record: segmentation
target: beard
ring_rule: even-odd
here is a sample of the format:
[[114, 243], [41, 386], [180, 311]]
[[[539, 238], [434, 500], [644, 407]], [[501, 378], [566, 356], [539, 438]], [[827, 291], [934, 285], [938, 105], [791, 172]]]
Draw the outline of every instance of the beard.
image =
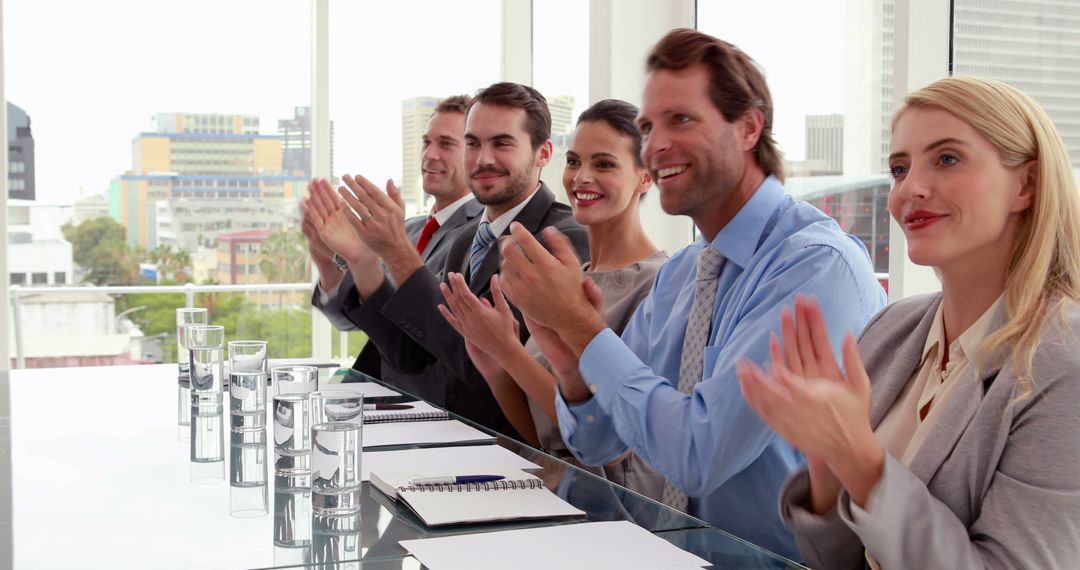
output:
[[508, 171], [492, 168], [484, 168], [473, 172], [468, 181], [470, 189], [479, 203], [485, 206], [497, 206], [511, 202], [528, 190], [530, 175], [529, 169], [523, 169], [512, 173], [506, 181], [502, 189], [496, 187], [484, 188], [471, 177], [484, 172], [490, 172], [504, 174]]

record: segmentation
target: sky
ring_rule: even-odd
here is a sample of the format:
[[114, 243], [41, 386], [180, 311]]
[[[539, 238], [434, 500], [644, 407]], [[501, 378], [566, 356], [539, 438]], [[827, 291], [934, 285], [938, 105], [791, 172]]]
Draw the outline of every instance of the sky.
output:
[[[274, 134], [278, 119], [293, 117], [293, 108], [310, 102], [310, 2], [306, 0], [187, 0], [173, 3], [129, 0], [4, 0], [4, 70], [6, 99], [28, 111], [35, 140], [37, 196], [40, 203], [60, 204], [107, 191], [109, 180], [131, 167], [131, 140], [151, 128], [153, 115], [163, 111], [259, 114], [263, 133]], [[335, 124], [335, 170], [339, 173], [361, 173], [375, 180], [401, 179], [400, 101], [414, 96], [468, 93], [499, 80], [500, 0], [367, 2], [330, 0], [330, 59], [331, 117]], [[803, 158], [803, 115], [843, 111], [843, 37], [844, 0], [762, 0], [752, 3], [725, 0], [699, 0], [698, 28], [738, 44], [764, 67], [774, 96], [776, 135], [789, 158]], [[588, 0], [535, 0], [534, 5], [534, 85], [548, 96], [572, 94], [580, 112], [588, 99]]]

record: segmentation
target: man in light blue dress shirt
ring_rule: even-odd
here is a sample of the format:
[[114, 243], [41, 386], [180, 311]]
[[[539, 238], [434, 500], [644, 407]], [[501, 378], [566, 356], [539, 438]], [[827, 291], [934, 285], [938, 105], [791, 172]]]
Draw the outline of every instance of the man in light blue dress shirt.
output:
[[[687, 512], [735, 535], [791, 558], [798, 555], [791, 537], [779, 520], [777, 498], [781, 484], [803, 457], [768, 428], [744, 402], [735, 372], [736, 360], [745, 357], [763, 366], [769, 359], [769, 336], [780, 333], [780, 313], [800, 293], [815, 297], [822, 306], [836, 353], [844, 331], [858, 331], [886, 303], [864, 246], [817, 209], [784, 194], [781, 159], [771, 135], [771, 97], [757, 64], [734, 46], [693, 30], [675, 30], [662, 39], [650, 54], [639, 125], [645, 137], [643, 157], [659, 187], [661, 203], [667, 214], [691, 216], [703, 237], [677, 253], [659, 270], [649, 296], [638, 308], [620, 339], [597, 315], [571, 253], [554, 238], [551, 256], [525, 232], [513, 231], [515, 247], [504, 247], [503, 289], [530, 320], [534, 336], [559, 362], [553, 361], [561, 385], [556, 402], [562, 434], [571, 451], [584, 462], [600, 466], [631, 450], [659, 470], [686, 498]], [[715, 248], [722, 256], [705, 346], [691, 358], [702, 373], [679, 388], [684, 342], [694, 300], [698, 258], [704, 248]]]

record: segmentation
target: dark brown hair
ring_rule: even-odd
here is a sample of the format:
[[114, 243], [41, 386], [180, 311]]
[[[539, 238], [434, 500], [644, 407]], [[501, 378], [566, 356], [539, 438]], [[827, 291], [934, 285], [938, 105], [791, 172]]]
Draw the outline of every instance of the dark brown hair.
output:
[[483, 89], [479, 90], [468, 106], [469, 110], [478, 103], [524, 110], [526, 114], [525, 129], [530, 137], [532, 147], [534, 151], [550, 138], [551, 130], [551, 117], [548, 105], [544, 96], [532, 87], [510, 82], [500, 82]]
[[469, 95], [454, 95], [439, 101], [435, 108], [434, 113], [453, 113], [466, 114], [467, 110], [471, 103], [472, 99]]
[[756, 62], [740, 49], [732, 44], [692, 29], [680, 28], [671, 31], [656, 44], [647, 58], [646, 71], [669, 70], [682, 70], [698, 64], [704, 64], [710, 73], [709, 97], [728, 123], [735, 121], [751, 108], [760, 109], [764, 116], [764, 125], [755, 149], [758, 164], [767, 175], [771, 174], [783, 181], [782, 155], [771, 133], [773, 119], [771, 97], [764, 75]]
[[625, 101], [613, 99], [606, 99], [596, 103], [580, 114], [577, 123], [579, 125], [584, 122], [602, 122], [630, 140], [636, 165], [640, 168], [644, 166], [641, 156], [642, 144], [642, 134], [634, 122], [638, 113], [638, 108]]

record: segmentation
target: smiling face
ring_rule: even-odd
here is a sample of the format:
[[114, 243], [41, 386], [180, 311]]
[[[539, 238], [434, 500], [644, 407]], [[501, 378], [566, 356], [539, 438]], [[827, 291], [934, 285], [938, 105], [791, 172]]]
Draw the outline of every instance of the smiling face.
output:
[[909, 256], [914, 263], [936, 267], [947, 273], [951, 270], [979, 271], [1007, 266], [1022, 212], [1030, 207], [1033, 199], [1029, 175], [1032, 163], [1016, 169], [1006, 168], [996, 148], [971, 126], [944, 110], [932, 107], [916, 107], [905, 110], [895, 125], [889, 162], [894, 184], [889, 196], [890, 213], [900, 223], [907, 239]]
[[637, 122], [643, 136], [642, 158], [660, 189], [661, 206], [670, 215], [689, 215], [706, 235], [715, 234], [740, 207], [747, 197], [740, 195], [739, 185], [748, 167], [749, 155], [760, 133], [746, 130], [754, 127], [743, 117], [729, 124], [708, 96], [709, 72], [702, 63], [680, 70], [661, 69], [651, 72], [647, 78], [642, 107]]
[[520, 202], [537, 183], [540, 168], [548, 163], [551, 151], [550, 142], [546, 142], [538, 149], [533, 150], [529, 135], [525, 128], [526, 112], [522, 109], [478, 103], [471, 108], [466, 120], [465, 133], [466, 146], [465, 157], [471, 190], [481, 204], [498, 207], [505, 210]]
[[563, 175], [563, 185], [574, 211], [575, 220], [581, 225], [590, 225], [604, 222], [629, 213], [635, 214], [640, 195], [651, 185], [651, 179], [642, 167], [638, 166], [633, 153], [633, 142], [603, 121], [581, 122], [575, 130], [569, 149], [566, 154], [566, 165]]
[[422, 157], [423, 190], [437, 199], [454, 200], [462, 195], [462, 191], [467, 187], [464, 156], [464, 133], [465, 115], [460, 113], [445, 112], [434, 114], [430, 120], [422, 139]]

